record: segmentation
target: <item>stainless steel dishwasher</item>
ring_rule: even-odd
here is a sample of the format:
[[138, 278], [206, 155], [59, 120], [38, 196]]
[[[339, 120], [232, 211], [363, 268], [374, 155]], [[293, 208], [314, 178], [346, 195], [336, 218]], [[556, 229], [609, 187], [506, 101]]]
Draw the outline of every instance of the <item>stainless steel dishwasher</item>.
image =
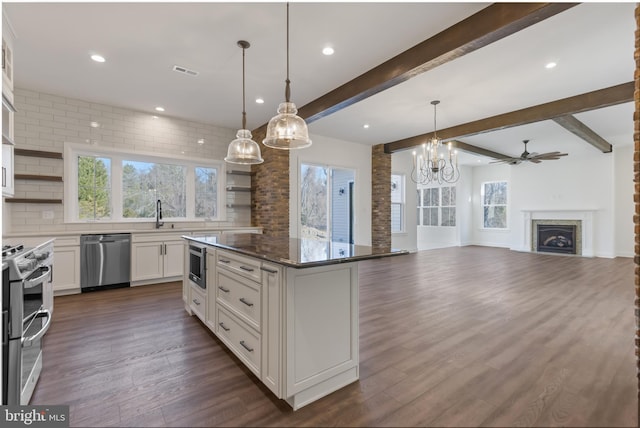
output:
[[81, 235], [81, 292], [111, 288], [130, 287], [130, 279], [131, 235], [126, 233], [118, 234], [86, 235]]

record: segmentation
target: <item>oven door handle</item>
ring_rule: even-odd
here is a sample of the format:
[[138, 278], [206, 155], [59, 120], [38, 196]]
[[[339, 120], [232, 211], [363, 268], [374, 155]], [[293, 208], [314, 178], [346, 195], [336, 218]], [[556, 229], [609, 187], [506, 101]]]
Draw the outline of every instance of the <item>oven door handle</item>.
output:
[[31, 346], [33, 342], [42, 338], [49, 328], [52, 319], [51, 314], [48, 309], [41, 309], [33, 315], [33, 318], [46, 317], [47, 319], [42, 327], [40, 331], [31, 336], [22, 338], [22, 345], [23, 347], [27, 346]]
[[50, 266], [44, 266], [40, 268], [46, 272], [35, 278], [30, 279], [26, 280], [25, 278], [24, 287], [25, 289], [34, 287], [40, 284], [45, 282], [47, 277], [51, 274], [51, 271]]

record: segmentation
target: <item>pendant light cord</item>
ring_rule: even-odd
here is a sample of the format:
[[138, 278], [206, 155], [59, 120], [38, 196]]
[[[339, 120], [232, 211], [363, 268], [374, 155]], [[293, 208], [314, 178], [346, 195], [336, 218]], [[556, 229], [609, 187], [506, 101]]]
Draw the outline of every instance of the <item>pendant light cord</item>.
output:
[[246, 119], [245, 98], [245, 51], [246, 49], [243, 45], [242, 50], [242, 70], [243, 68], [242, 75], [242, 88], [243, 102], [242, 123], [242, 129], [246, 129]]
[[289, 103], [290, 101], [290, 91], [289, 68], [289, 2], [287, 2], [286, 7], [286, 53], [287, 57], [286, 62], [286, 77], [285, 98], [286, 102]]

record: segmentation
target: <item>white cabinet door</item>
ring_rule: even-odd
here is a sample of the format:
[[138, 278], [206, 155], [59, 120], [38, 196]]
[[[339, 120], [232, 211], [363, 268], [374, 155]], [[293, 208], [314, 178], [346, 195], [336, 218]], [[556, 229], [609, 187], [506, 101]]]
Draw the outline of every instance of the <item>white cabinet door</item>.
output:
[[62, 291], [72, 291], [70, 290], [80, 291], [80, 246], [72, 246], [70, 247], [55, 247], [54, 251], [53, 274], [53, 290], [56, 294]]
[[180, 276], [184, 275], [184, 254], [185, 250], [184, 241], [169, 241], [164, 243], [163, 251], [164, 255], [164, 268], [163, 277], [169, 277]]
[[[132, 281], [147, 280], [161, 278], [163, 277], [163, 258], [161, 254], [164, 244], [161, 242], [152, 242], [148, 243], [133, 243], [131, 247], [132, 251], [131, 258], [131, 265]], [[182, 261], [182, 254], [180, 258]]]
[[263, 263], [261, 268], [263, 297], [262, 302], [263, 309], [262, 314], [263, 333], [262, 342], [263, 349], [262, 356], [262, 382], [279, 398], [283, 398], [281, 378], [281, 335], [282, 327], [281, 304], [280, 306], [282, 285], [281, 282], [283, 277], [282, 272], [282, 268], [276, 265]]
[[2, 195], [11, 197], [14, 196], [14, 173], [13, 169], [14, 159], [14, 146], [10, 144], [2, 144], [2, 178], [1, 176], [2, 184]]

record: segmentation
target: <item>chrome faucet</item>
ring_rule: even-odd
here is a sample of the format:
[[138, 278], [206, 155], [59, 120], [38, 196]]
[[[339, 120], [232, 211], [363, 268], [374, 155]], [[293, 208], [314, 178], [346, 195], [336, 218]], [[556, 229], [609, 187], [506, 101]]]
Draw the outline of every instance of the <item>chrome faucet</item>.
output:
[[155, 226], [157, 230], [158, 229], [165, 224], [161, 221], [162, 219], [162, 204], [160, 199], [158, 199], [156, 205], [156, 222]]

